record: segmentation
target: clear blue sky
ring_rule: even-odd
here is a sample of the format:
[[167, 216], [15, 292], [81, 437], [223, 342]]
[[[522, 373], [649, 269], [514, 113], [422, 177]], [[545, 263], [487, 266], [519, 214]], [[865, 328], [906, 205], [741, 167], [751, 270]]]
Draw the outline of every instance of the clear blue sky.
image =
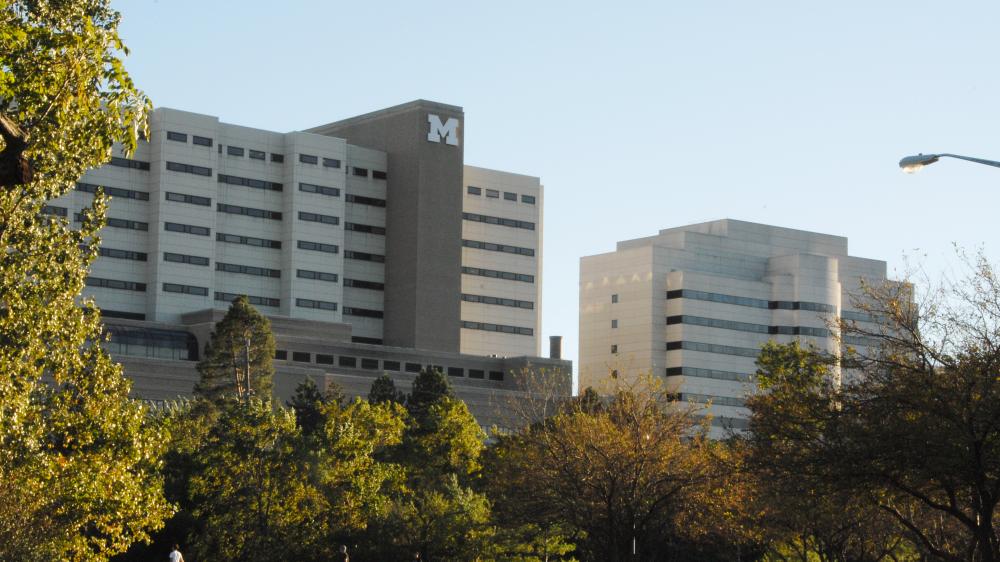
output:
[[540, 176], [546, 188], [543, 335], [564, 334], [566, 357], [577, 359], [579, 257], [612, 250], [616, 241], [653, 234], [662, 228], [727, 217], [847, 236], [852, 255], [888, 260], [891, 272], [904, 270], [904, 256], [935, 277], [955, 267], [953, 242], [996, 258], [1000, 247], [1000, 169], [946, 159], [912, 177], [898, 172], [898, 158], [919, 152], [949, 152], [1000, 160], [999, 2], [862, 1], [544, 2], [375, 2], [132, 1], [113, 2], [123, 14], [121, 32], [131, 50], [126, 66], [156, 105], [216, 115], [227, 122], [279, 131], [297, 130], [419, 98], [460, 105], [466, 111], [465, 153], [468, 164]]

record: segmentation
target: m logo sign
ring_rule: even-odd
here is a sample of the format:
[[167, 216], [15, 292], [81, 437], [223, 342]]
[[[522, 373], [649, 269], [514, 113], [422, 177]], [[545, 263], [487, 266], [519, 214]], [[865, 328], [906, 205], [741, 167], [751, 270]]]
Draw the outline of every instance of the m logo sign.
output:
[[427, 141], [438, 143], [443, 139], [446, 144], [458, 146], [458, 138], [457, 134], [459, 123], [458, 118], [448, 118], [446, 122], [442, 123], [441, 118], [437, 115], [428, 113], [429, 132], [427, 136]]

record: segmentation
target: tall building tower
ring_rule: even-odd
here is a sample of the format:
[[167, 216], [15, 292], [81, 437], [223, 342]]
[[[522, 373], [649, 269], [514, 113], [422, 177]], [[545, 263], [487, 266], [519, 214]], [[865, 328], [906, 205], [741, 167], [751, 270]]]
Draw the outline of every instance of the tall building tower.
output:
[[851, 306], [851, 295], [858, 293], [862, 279], [878, 283], [886, 278], [886, 262], [849, 256], [847, 238], [727, 219], [663, 230], [655, 236], [620, 242], [614, 252], [581, 258], [580, 280], [580, 388], [591, 386], [599, 389], [611, 371], [631, 378], [644, 371], [660, 379], [685, 403], [711, 403], [715, 426], [745, 428], [744, 398], [760, 347], [770, 339], [783, 343], [797, 339], [836, 354], [841, 346], [829, 323], [838, 316], [864, 322], [869, 317]]

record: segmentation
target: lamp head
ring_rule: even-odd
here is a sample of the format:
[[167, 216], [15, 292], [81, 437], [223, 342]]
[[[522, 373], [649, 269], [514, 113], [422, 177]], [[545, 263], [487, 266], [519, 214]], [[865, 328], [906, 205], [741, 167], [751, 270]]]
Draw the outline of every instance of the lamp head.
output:
[[903, 172], [911, 174], [917, 172], [925, 166], [937, 162], [940, 156], [932, 154], [930, 155], [917, 154], [919, 155], [905, 157], [900, 160], [899, 165]]

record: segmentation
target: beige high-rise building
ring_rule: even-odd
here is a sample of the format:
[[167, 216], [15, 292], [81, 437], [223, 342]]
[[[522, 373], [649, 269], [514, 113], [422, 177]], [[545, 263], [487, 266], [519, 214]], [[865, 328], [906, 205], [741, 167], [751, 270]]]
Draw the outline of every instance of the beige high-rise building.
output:
[[663, 230], [654, 236], [619, 242], [616, 251], [582, 258], [580, 273], [580, 327], [579, 386], [601, 388], [612, 371], [621, 377], [635, 377], [644, 372], [662, 380], [681, 402], [710, 404], [715, 427], [746, 428], [744, 400], [761, 346], [769, 340], [785, 343], [797, 339], [838, 354], [841, 343], [828, 322], [838, 316], [862, 322], [871, 318], [851, 306], [851, 295], [858, 293], [862, 278], [876, 283], [886, 278], [886, 262], [850, 256], [843, 237], [726, 219]]

